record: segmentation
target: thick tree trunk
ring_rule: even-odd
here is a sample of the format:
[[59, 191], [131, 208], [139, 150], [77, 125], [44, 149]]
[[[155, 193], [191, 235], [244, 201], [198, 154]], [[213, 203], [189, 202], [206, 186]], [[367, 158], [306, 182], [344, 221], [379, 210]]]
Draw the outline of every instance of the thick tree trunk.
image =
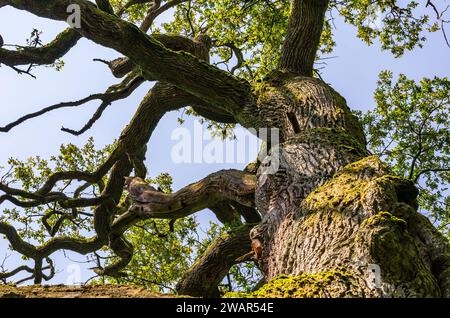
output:
[[[16, 230], [7, 223], [0, 223], [0, 232], [6, 236], [15, 250], [37, 261], [38, 272], [43, 258], [61, 248], [88, 253], [108, 244], [121, 260], [108, 269], [102, 270], [101, 274], [118, 274], [131, 258], [132, 249], [122, 237], [123, 232], [134, 222], [148, 218], [180, 218], [207, 207], [219, 208], [223, 200], [250, 223], [260, 220], [252, 213], [255, 207], [261, 215], [262, 221], [247, 234], [248, 228], [242, 227], [214, 244], [185, 275], [179, 289], [193, 295], [216, 296], [216, 286], [231, 265], [242, 259], [239, 255], [252, 246], [256, 260], [268, 284], [255, 295], [284, 296], [379, 297], [450, 296], [450, 245], [417, 210], [417, 190], [410, 182], [390, 175], [389, 170], [380, 160], [367, 152], [364, 135], [360, 125], [348, 108], [344, 99], [325, 83], [311, 77], [329, 0], [292, 0], [292, 11], [278, 70], [253, 88], [250, 84], [206, 63], [207, 41], [199, 52], [194, 42], [186, 48], [185, 40], [170, 36], [150, 37], [130, 24], [100, 9], [91, 2], [80, 0], [31, 1], [27, 0], [0, 1], [0, 8], [6, 4], [44, 17], [66, 21], [68, 4], [79, 4], [82, 12], [80, 30], [66, 32], [57, 40], [37, 51], [16, 52], [2, 51], [2, 62], [8, 65], [46, 63], [61, 56], [76, 43], [80, 35], [124, 54], [128, 58], [114, 61], [110, 66], [118, 77], [125, 75], [136, 65], [141, 69], [144, 79], [161, 81], [144, 101], [111, 157], [94, 173], [70, 172], [56, 173], [34, 194], [3, 186], [10, 196], [16, 195], [32, 199], [47, 199], [57, 181], [77, 179], [96, 184], [112, 168], [103, 196], [111, 198], [96, 207], [94, 220], [97, 237], [92, 240], [57, 238], [40, 247], [35, 247], [21, 239]], [[116, 217], [117, 203], [122, 193], [123, 177], [128, 176], [133, 168], [138, 175], [145, 176], [140, 155], [157, 121], [166, 111], [192, 104], [199, 115], [223, 122], [237, 122], [248, 128], [279, 128], [280, 142], [269, 144], [270, 154], [260, 165], [257, 173], [225, 172], [215, 174], [172, 195], [165, 195], [144, 187], [136, 195], [137, 202], [125, 213]], [[267, 165], [279, 159], [279, 169], [273, 174], [268, 173]], [[198, 56], [176, 52], [178, 45]]]
[[323, 23], [329, 0], [294, 0], [292, 3], [292, 14], [290, 18], [287, 35], [282, 51], [282, 55], [280, 61], [280, 69], [286, 70], [307, 76], [312, 76], [312, 72], [323, 27]]
[[259, 97], [261, 113], [260, 124], [281, 128], [282, 143], [271, 148], [271, 161], [279, 153], [280, 169], [274, 174], [265, 174], [266, 161], [262, 163], [257, 173], [256, 207], [262, 215], [262, 222], [250, 232], [252, 241], [262, 245], [262, 252], [257, 262], [267, 281], [283, 275], [299, 276], [294, 286], [284, 286], [289, 292], [279, 294], [281, 283], [286, 285], [284, 277], [267, 285], [264, 290], [271, 296], [322, 296], [341, 297], [345, 296], [366, 297], [432, 297], [449, 296], [449, 246], [426, 218], [417, 212], [417, 190], [410, 182], [390, 175], [389, 170], [378, 158], [367, 153], [363, 133], [359, 124], [347, 107], [344, 99], [328, 86], [319, 80], [286, 74], [278, 74], [277, 78], [266, 84]]

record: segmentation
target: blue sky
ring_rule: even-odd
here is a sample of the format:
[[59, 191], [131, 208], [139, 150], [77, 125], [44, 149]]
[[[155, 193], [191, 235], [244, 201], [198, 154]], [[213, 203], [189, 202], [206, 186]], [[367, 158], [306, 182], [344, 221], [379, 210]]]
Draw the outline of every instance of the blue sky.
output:
[[[356, 32], [354, 28], [337, 19], [336, 41], [337, 47], [322, 73], [324, 80], [345, 97], [350, 108], [366, 110], [374, 107], [373, 94], [379, 72], [388, 68], [396, 74], [403, 73], [412, 78], [419, 79], [423, 77], [448, 76], [450, 68], [450, 51], [440, 33], [429, 35], [425, 47], [405, 54], [402, 58], [396, 59], [388, 52], [381, 52], [379, 45], [367, 46], [355, 37]], [[51, 68], [42, 67], [35, 70], [36, 79], [23, 75], [19, 75], [5, 66], [0, 66], [0, 127], [25, 114], [59, 102], [79, 99], [93, 93], [102, 92], [110, 85], [118, 82], [109, 72], [105, 65], [92, 61], [93, 58], [112, 59], [120, 56], [112, 50], [103, 48], [83, 38], [64, 58], [65, 65], [62, 71], [58, 72]], [[0, 165], [5, 165], [8, 158], [12, 156], [22, 159], [37, 155], [45, 158], [57, 153], [60, 144], [65, 143], [84, 144], [89, 136], [93, 136], [98, 147], [111, 143], [130, 120], [142, 98], [151, 86], [149, 82], [139, 88], [131, 97], [113, 104], [91, 130], [78, 138], [60, 131], [61, 126], [72, 128], [81, 128], [99, 105], [95, 102], [76, 108], [59, 110], [29, 121], [6, 134], [0, 132]], [[175, 190], [220, 169], [229, 168], [242, 169], [246, 164], [175, 164], [170, 159], [171, 150], [176, 142], [170, 139], [173, 130], [180, 127], [176, 120], [180, 113], [172, 112], [164, 117], [154, 134], [148, 146], [147, 165], [152, 178], [162, 172], [168, 172], [173, 176]], [[28, 37], [33, 27], [44, 31], [42, 38], [46, 43], [66, 27], [65, 23], [41, 19], [29, 14], [6, 7], [0, 10], [0, 33], [7, 44], [24, 44]], [[57, 269], [62, 271], [53, 282], [58, 283], [65, 283], [69, 274], [64, 271], [72, 264], [70, 260], [64, 259], [60, 253], [56, 258]], [[21, 260], [14, 256], [5, 263], [11, 268], [17, 265]], [[0, 263], [6, 251], [6, 243], [0, 239]], [[198, 216], [204, 224], [212, 217], [210, 213], [204, 213]], [[90, 273], [82, 265], [82, 282], [90, 277]], [[193, 120], [188, 119], [184, 126], [189, 129], [193, 130]], [[84, 260], [83, 256], [71, 254], [71, 259]]]

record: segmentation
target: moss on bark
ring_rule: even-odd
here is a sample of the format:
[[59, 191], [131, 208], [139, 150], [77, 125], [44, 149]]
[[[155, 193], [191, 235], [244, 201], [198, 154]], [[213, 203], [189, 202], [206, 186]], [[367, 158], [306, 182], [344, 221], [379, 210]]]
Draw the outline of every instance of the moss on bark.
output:
[[304, 273], [297, 276], [291, 276], [281, 275], [273, 279], [256, 291], [249, 293], [230, 292], [223, 297], [227, 298], [312, 298], [335, 297], [353, 297], [358, 296], [352, 292], [356, 288], [354, 279], [352, 274], [344, 269], [337, 269], [315, 274], [310, 274]]

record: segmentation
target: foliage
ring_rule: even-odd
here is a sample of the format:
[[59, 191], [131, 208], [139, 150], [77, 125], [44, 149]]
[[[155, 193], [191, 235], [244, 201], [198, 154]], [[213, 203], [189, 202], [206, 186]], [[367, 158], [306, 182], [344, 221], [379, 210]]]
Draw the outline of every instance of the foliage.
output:
[[35, 47], [42, 46], [42, 41], [40, 37], [41, 36], [43, 32], [38, 30], [39, 29], [33, 29], [32, 31], [29, 39], [26, 39], [27, 46]]
[[[124, 278], [116, 279], [110, 278], [105, 281], [113, 284], [132, 283], [144, 286], [152, 291], [161, 292], [174, 292], [176, 285], [195, 260], [202, 255], [213, 240], [227, 231], [227, 227], [222, 227], [217, 223], [210, 221], [208, 229], [205, 233], [200, 228], [197, 219], [193, 216], [176, 221], [171, 231], [167, 220], [154, 220], [143, 222], [131, 228], [126, 234], [126, 238], [134, 247], [133, 259], [124, 271], [129, 275]], [[261, 276], [253, 263], [245, 263], [232, 267], [221, 288], [224, 293], [232, 290], [248, 292], [255, 286]]]
[[[105, 282], [114, 284], [131, 283], [144, 286], [150, 290], [162, 292], [174, 292], [177, 283], [179, 279], [188, 269], [199, 253], [199, 245], [203, 246], [197, 231], [199, 224], [194, 216], [175, 221], [172, 225], [171, 221], [155, 219], [140, 222], [129, 229], [125, 234], [125, 238], [133, 245], [134, 249], [133, 257], [131, 261], [123, 271], [127, 273], [127, 277], [115, 279], [116, 278], [107, 278]], [[160, 191], [167, 193], [172, 193], [172, 177], [167, 173], [162, 173], [154, 179], [150, 178], [146, 180], [149, 184], [153, 184]], [[106, 257], [106, 266], [115, 260], [113, 253]], [[99, 280], [93, 282], [96, 284], [100, 282]]]
[[[236, 71], [236, 75], [249, 79], [261, 79], [276, 68], [288, 22], [291, 1], [265, 0], [197, 0], [195, 1], [185, 1], [175, 7], [172, 20], [154, 25], [152, 31], [156, 33], [163, 32], [191, 36], [206, 34], [212, 38], [213, 42], [212, 52], [215, 64], [228, 70]], [[422, 47], [426, 40], [426, 33], [442, 30], [445, 25], [444, 12], [439, 12], [439, 6], [434, 10], [431, 4], [420, 4], [416, 1], [408, 1], [403, 6], [403, 1], [391, 0], [346, 0], [340, 1], [332, 0], [326, 17], [320, 45], [319, 56], [331, 53], [335, 47], [334, 34], [335, 28], [334, 21], [336, 12], [348, 23], [357, 28], [357, 36], [370, 46], [376, 40], [380, 41], [383, 50], [388, 50], [397, 57], [416, 47]], [[143, 4], [130, 7], [126, 12], [125, 18], [134, 23], [139, 23], [145, 16], [146, 8]], [[128, 2], [124, 0], [112, 0], [111, 4], [117, 9], [121, 8]], [[243, 64], [238, 63], [236, 53], [233, 48], [240, 50], [244, 58]], [[233, 68], [238, 64], [238, 69]]]
[[357, 36], [369, 45], [373, 43], [376, 38], [382, 43], [382, 49], [391, 51], [397, 57], [403, 55], [406, 50], [411, 50], [416, 47], [422, 47], [426, 39], [425, 32], [434, 32], [440, 29], [436, 21], [430, 24], [430, 15], [421, 13], [418, 9], [419, 3], [415, 1], [408, 1], [406, 5], [402, 7], [402, 1], [382, 0], [375, 1], [367, 0], [343, 0], [335, 7], [344, 18], [346, 22], [351, 24], [357, 27]]
[[[49, 160], [44, 159], [39, 156], [31, 157], [25, 160], [14, 158], [8, 160], [9, 169], [1, 176], [1, 183], [30, 192], [36, 192], [53, 172], [71, 171], [75, 170], [93, 172], [108, 156], [113, 148], [112, 144], [100, 150], [95, 150], [93, 138], [89, 138], [86, 144], [82, 147], [70, 144], [60, 146], [60, 154], [56, 156], [51, 156]], [[44, 216], [50, 216], [47, 221], [51, 227], [64, 214], [70, 215], [74, 211], [61, 207], [56, 203], [23, 208], [12, 207], [4, 209], [0, 217], [0, 221], [7, 221], [14, 220], [18, 228], [19, 234], [25, 239], [30, 239], [41, 244], [50, 238], [50, 234], [41, 221]], [[78, 208], [77, 214], [86, 216], [75, 221], [70, 218], [66, 219], [62, 224], [59, 231], [65, 235], [77, 237], [86, 231], [92, 230], [92, 223], [89, 208], [83, 210]], [[56, 190], [69, 192], [75, 190], [79, 184], [74, 181], [58, 182]], [[98, 186], [91, 186], [82, 193], [85, 197], [94, 197], [99, 195]]]
[[[26, 39], [27, 48], [28, 47], [36, 48], [38, 47], [42, 47], [43, 45], [41, 37], [43, 33], [43, 32], [35, 28], [33, 28], [31, 32], [30, 37]], [[53, 63], [47, 66], [48, 67], [53, 68], [57, 71], [61, 71], [65, 65], [65, 61], [61, 58], [59, 59], [58, 59]], [[33, 69], [34, 65], [30, 64], [27, 72], [29, 72]], [[24, 49], [24, 48], [20, 46], [16, 46], [16, 49], [20, 51]]]
[[[173, 22], [163, 24], [162, 27], [165, 32], [181, 33], [187, 35], [195, 35], [205, 32], [211, 37], [214, 45], [212, 52], [216, 57], [216, 64], [223, 65], [230, 71], [232, 63], [236, 63], [236, 55], [233, 60], [232, 47], [240, 49], [246, 58], [246, 60], [237, 74], [246, 78], [261, 77], [275, 68], [282, 41], [287, 25], [289, 10], [289, 4], [285, 1], [239, 1], [221, 0], [217, 1], [207, 0], [194, 1], [190, 7], [189, 3], [178, 7], [175, 13]], [[192, 18], [186, 19], [187, 13]]]
[[[176, 221], [172, 226], [169, 221], [156, 219], [138, 223], [126, 232], [125, 237], [134, 247], [133, 259], [125, 269], [128, 277], [121, 279], [106, 278], [107, 283], [119, 283], [130, 282], [144, 286], [150, 290], [164, 292], [172, 292], [179, 279], [215, 238], [222, 234], [229, 229], [211, 221], [206, 233], [202, 233], [196, 217], [188, 217]], [[4, 184], [13, 185], [18, 188], [32, 192], [36, 191], [53, 172], [78, 170], [92, 172], [96, 170], [112, 151], [113, 145], [108, 146], [96, 151], [93, 138], [89, 138], [87, 143], [83, 147], [79, 147], [73, 144], [61, 145], [59, 155], [46, 160], [38, 156], [22, 160], [10, 158], [8, 162], [10, 167], [0, 180]], [[0, 221], [9, 221], [13, 220], [18, 229], [20, 235], [24, 238], [41, 244], [48, 240], [51, 236], [41, 221], [44, 215], [59, 211], [47, 220], [52, 227], [63, 213], [71, 214], [71, 211], [56, 205], [48, 205], [29, 208], [18, 208], [4, 209], [0, 217]], [[259, 277], [253, 264], [248, 263], [240, 266], [234, 266], [230, 272], [230, 283], [234, 290], [248, 291]], [[73, 237], [81, 237], [93, 231], [93, 220], [92, 215], [87, 208], [85, 211], [78, 210], [79, 215], [84, 213], [86, 217], [73, 220], [67, 219], [59, 229], [58, 234]], [[158, 190], [168, 193], [172, 193], [172, 177], [167, 173], [162, 173], [156, 177], [147, 179], [147, 182], [156, 186]], [[112, 262], [116, 258], [107, 249], [103, 249], [102, 255], [90, 255], [88, 259], [95, 262], [99, 256], [101, 260], [105, 259], [103, 266]], [[57, 191], [75, 189], [77, 185], [69, 181], [65, 181], [58, 185]], [[100, 195], [98, 186], [93, 186], [83, 192], [83, 197], [96, 196]], [[97, 284], [104, 280], [97, 280], [93, 282]]]
[[177, 119], [179, 124], [182, 125], [185, 123], [185, 116], [192, 116], [196, 118], [200, 124], [205, 125], [207, 130], [211, 133], [211, 137], [216, 138], [223, 140], [227, 139], [235, 139], [236, 137], [234, 133], [235, 124], [227, 123], [221, 123], [211, 120], [207, 119], [196, 113], [194, 109], [189, 107], [182, 111], [181, 115]]
[[[133, 23], [136, 23], [143, 20], [145, 17], [148, 8], [146, 4], [142, 3], [136, 2], [138, 4], [136, 4], [129, 9], [125, 11], [125, 13], [123, 17], [124, 18]], [[112, 7], [117, 11], [125, 7], [125, 5], [130, 1], [128, 0], [109, 0]]]
[[384, 71], [380, 75], [375, 95], [376, 108], [360, 116], [368, 136], [368, 145], [372, 152], [379, 155], [391, 165], [395, 174], [405, 177], [415, 182], [420, 189], [419, 203], [421, 209], [432, 217], [437, 223], [440, 229], [448, 235], [450, 220], [450, 198], [448, 194], [448, 185], [450, 181], [450, 81], [446, 78], [424, 78], [418, 82], [409, 79], [402, 73], [395, 82], [392, 72]]
[[[261, 80], [276, 68], [287, 26], [290, 9], [290, 1], [264, 0], [198, 0], [194, 1], [185, 1], [175, 7], [171, 21], [153, 25], [152, 32], [178, 34], [191, 37], [201, 34], [206, 34], [211, 37], [213, 46], [211, 52], [214, 64], [239, 76], [249, 80]], [[378, 40], [384, 50], [390, 51], [394, 56], [399, 57], [406, 51], [423, 46], [426, 40], [426, 33], [442, 30], [446, 24], [442, 12], [435, 12], [429, 4], [420, 6], [417, 1], [409, 1], [402, 7], [402, 1], [392, 0], [345, 0], [341, 1], [331, 0], [325, 21], [317, 59], [317, 73], [323, 67], [320, 59], [333, 51], [336, 44], [334, 38], [335, 27], [334, 23], [336, 11], [347, 22], [357, 28], [357, 36], [369, 45]], [[234, 125], [217, 123], [206, 120], [208, 127], [216, 137], [226, 138], [232, 136]], [[145, 16], [145, 5], [135, 5], [126, 10], [125, 18], [137, 25]], [[112, 0], [111, 4], [117, 9], [121, 8], [129, 1], [125, 0]], [[197, 115], [190, 108], [185, 115]], [[242, 55], [243, 59], [240, 63], [236, 52]], [[179, 122], [183, 124], [184, 118], [180, 117]]]
[[107, 282], [121, 284], [126, 282], [130, 282], [144, 286], [150, 290], [164, 292], [173, 292], [176, 284], [180, 278], [188, 269], [195, 259], [198, 253], [196, 247], [200, 243], [197, 231], [198, 223], [194, 217], [189, 217], [176, 222], [172, 231], [170, 231], [168, 221], [160, 220], [153, 220], [140, 223], [130, 228], [125, 237], [134, 246], [134, 252], [132, 260], [124, 270], [128, 276], [124, 278], [115, 279], [111, 278], [107, 279]]

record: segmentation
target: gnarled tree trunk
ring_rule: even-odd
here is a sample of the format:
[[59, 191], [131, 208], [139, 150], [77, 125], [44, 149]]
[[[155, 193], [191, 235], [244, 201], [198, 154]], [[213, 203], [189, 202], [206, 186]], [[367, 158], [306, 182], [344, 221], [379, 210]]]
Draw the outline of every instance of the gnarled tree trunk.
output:
[[303, 77], [287, 75], [276, 87], [272, 86], [263, 95], [264, 108], [268, 114], [273, 109], [273, 120], [280, 120], [283, 139], [279, 145], [272, 148], [272, 159], [278, 152], [280, 167], [276, 174], [264, 174], [264, 162], [258, 170], [256, 192], [256, 208], [262, 215], [262, 222], [251, 231], [251, 238], [260, 242], [263, 248], [258, 263], [267, 281], [281, 275], [304, 276], [297, 283], [295, 296], [366, 297], [433, 297], [448, 296], [450, 291], [448, 272], [448, 244], [425, 217], [417, 212], [417, 190], [411, 182], [389, 175], [389, 169], [375, 156], [368, 155], [360, 126], [347, 107], [343, 98], [321, 81]]
[[[433, 297], [450, 296], [450, 246], [426, 218], [417, 212], [417, 190], [410, 182], [391, 175], [388, 168], [376, 157], [368, 153], [362, 128], [347, 106], [345, 99], [322, 81], [311, 76], [329, 0], [292, 0], [292, 11], [278, 69], [256, 86], [207, 64], [210, 43], [206, 37], [194, 40], [175, 36], [147, 36], [148, 20], [140, 30], [86, 0], [50, 0], [46, 1], [0, 0], [0, 7], [8, 5], [48, 18], [66, 21], [68, 5], [74, 2], [82, 8], [81, 28], [69, 31], [46, 47], [11, 52], [0, 48], [0, 62], [12, 66], [25, 63], [44, 64], [61, 57], [82, 36], [122, 53], [125, 57], [109, 63], [114, 75], [120, 77], [137, 69], [139, 75], [132, 83], [140, 83], [144, 80], [160, 82], [146, 96], [129, 126], [124, 130], [112, 155], [94, 173], [76, 172], [54, 173], [43, 186], [33, 194], [1, 184], [1, 190], [8, 194], [0, 199], [32, 206], [52, 202], [71, 208], [95, 205], [94, 218], [96, 237], [87, 240], [59, 237], [37, 248], [23, 241], [11, 225], [0, 222], [0, 233], [6, 236], [15, 250], [35, 261], [35, 282], [42, 281], [42, 260], [61, 248], [86, 254], [108, 245], [120, 259], [116, 264], [96, 271], [101, 275], [118, 276], [131, 259], [134, 250], [122, 235], [133, 223], [150, 218], [177, 219], [210, 207], [222, 222], [237, 225], [242, 215], [247, 224], [238, 226], [228, 235], [215, 241], [184, 276], [178, 286], [178, 293], [199, 296], [218, 296], [217, 286], [232, 265], [253, 257], [268, 283], [255, 296], [340, 297]], [[268, 144], [270, 152], [266, 158], [244, 171], [231, 170], [218, 172], [173, 194], [158, 193], [139, 178], [124, 180], [134, 170], [136, 176], [145, 177], [146, 170], [142, 163], [145, 146], [159, 120], [165, 112], [192, 105], [199, 115], [219, 122], [238, 123], [248, 128], [278, 128], [280, 141]], [[109, 179], [101, 197], [94, 199], [69, 198], [62, 193], [51, 193], [57, 181], [79, 179], [91, 184], [99, 183], [106, 175]], [[106, 104], [127, 94], [129, 87], [116, 96], [110, 91], [100, 97]], [[124, 184], [128, 187], [132, 205], [119, 203]], [[279, 169], [270, 174], [268, 167], [275, 161], [279, 163]], [[29, 199], [25, 204], [14, 196]]]

